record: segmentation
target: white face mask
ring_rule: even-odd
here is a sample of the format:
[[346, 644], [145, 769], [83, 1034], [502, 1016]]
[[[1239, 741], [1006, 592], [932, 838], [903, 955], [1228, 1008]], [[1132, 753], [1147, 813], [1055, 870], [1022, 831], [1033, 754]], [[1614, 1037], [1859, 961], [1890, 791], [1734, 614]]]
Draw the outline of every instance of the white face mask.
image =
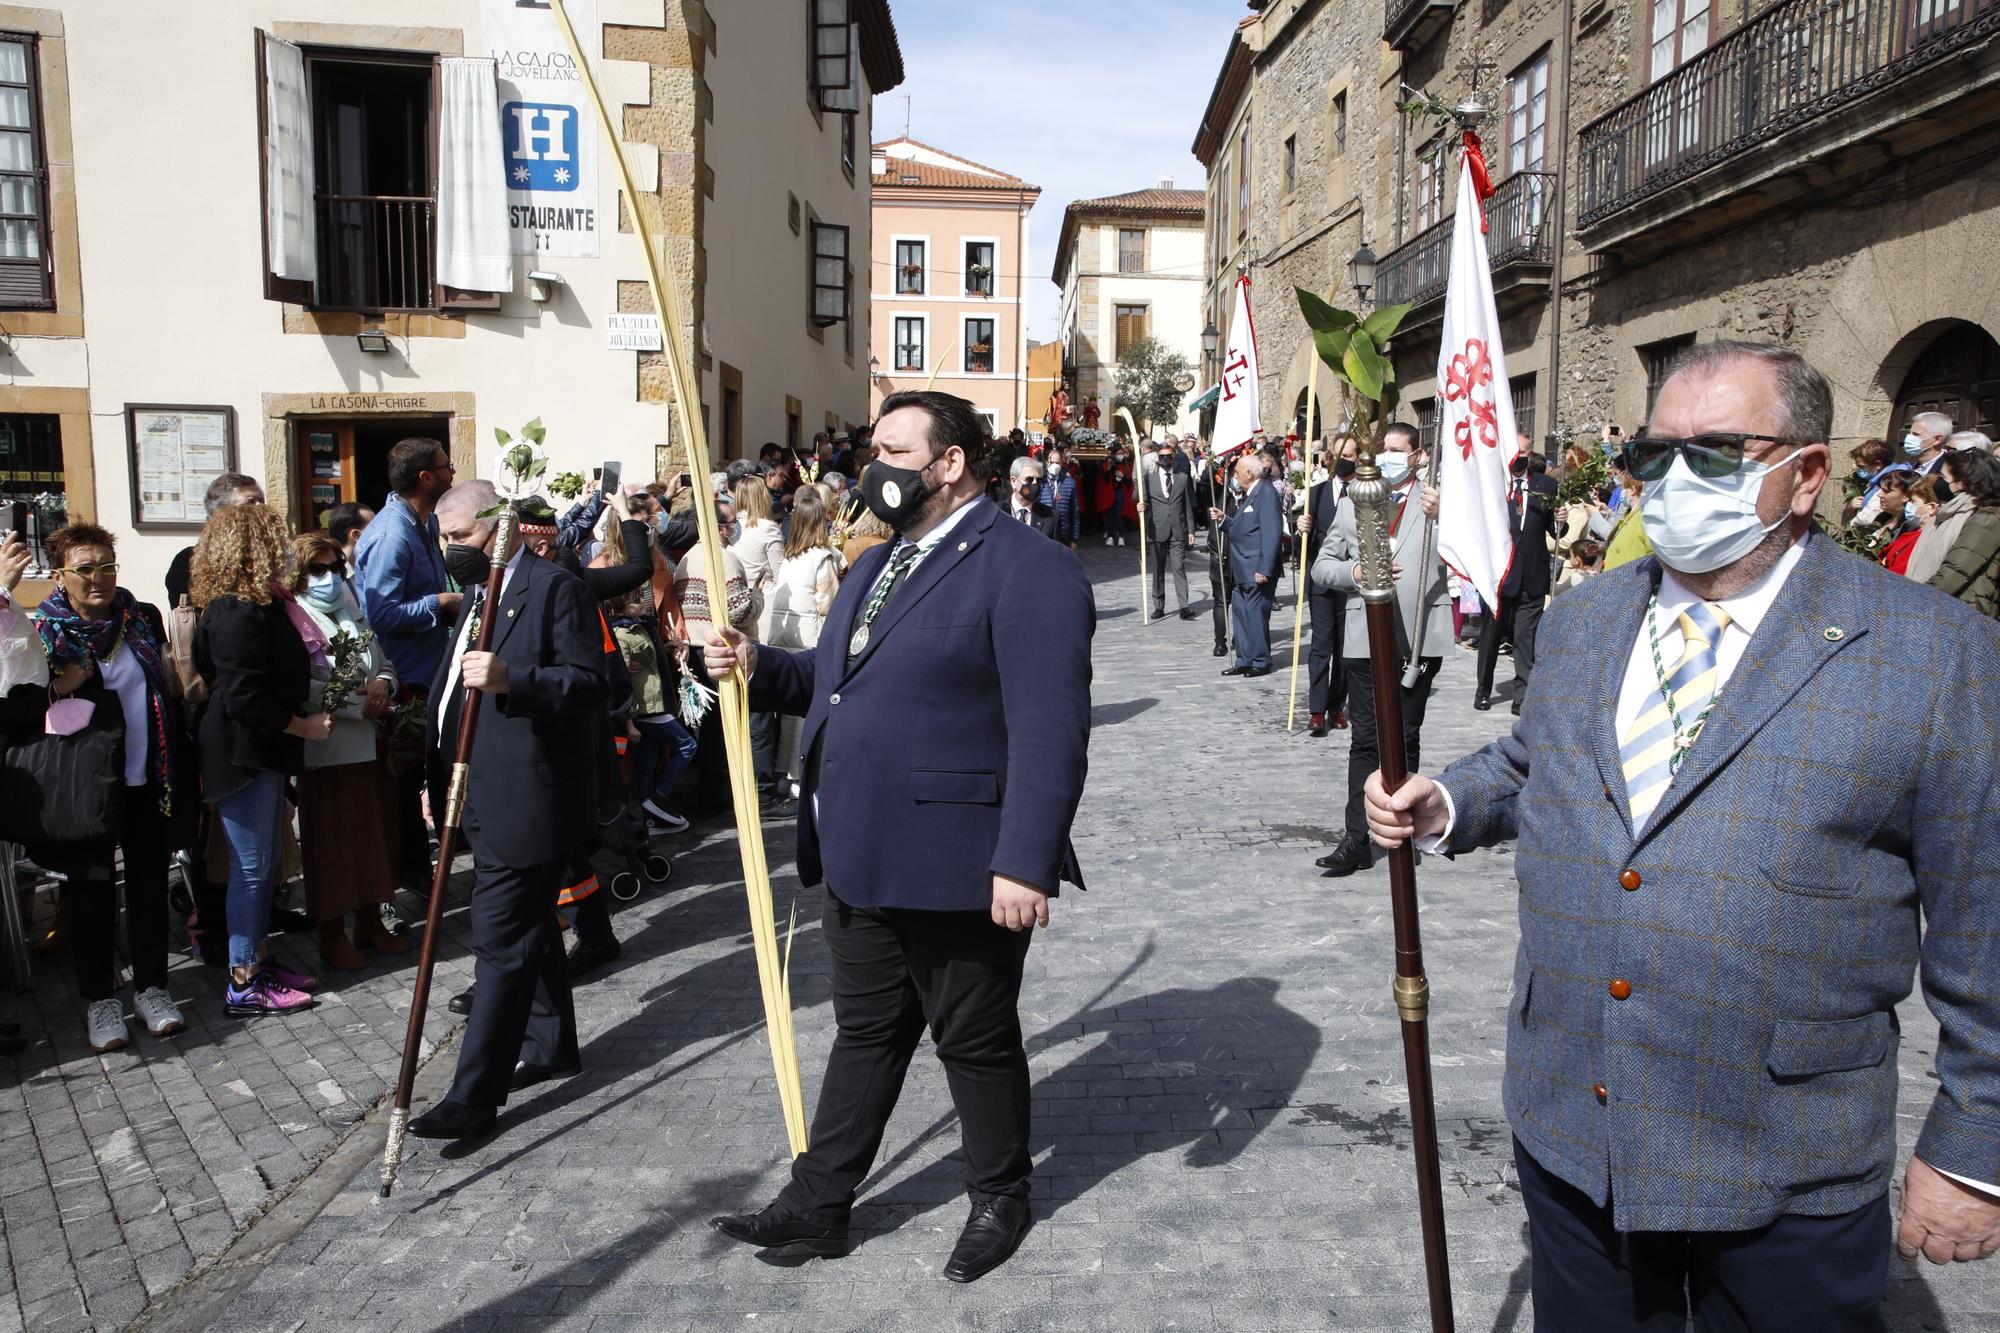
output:
[[1393, 487], [1407, 479], [1411, 471], [1410, 456], [1407, 452], [1387, 451], [1377, 456], [1377, 466], [1385, 481]]
[[1770, 524], [1761, 523], [1756, 507], [1764, 476], [1796, 461], [1800, 450], [1777, 462], [1765, 464], [1746, 459], [1735, 475], [1714, 480], [1697, 476], [1677, 453], [1665, 478], [1645, 485], [1640, 502], [1645, 533], [1661, 562], [1678, 573], [1703, 574], [1728, 566], [1753, 550], [1766, 535], [1792, 519], [1789, 511]]
[[1902, 446], [1905, 453], [1912, 456], [1920, 454], [1923, 448], [1923, 438], [1913, 431], [1906, 434], [1902, 442]]

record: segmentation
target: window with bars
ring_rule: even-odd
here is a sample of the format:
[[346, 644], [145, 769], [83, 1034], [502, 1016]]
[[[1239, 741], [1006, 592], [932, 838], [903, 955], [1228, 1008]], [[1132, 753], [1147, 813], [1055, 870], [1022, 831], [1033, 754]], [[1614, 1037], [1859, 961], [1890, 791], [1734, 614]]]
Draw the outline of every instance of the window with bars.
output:
[[1536, 376], [1531, 373], [1509, 379], [1509, 386], [1517, 429], [1528, 438], [1532, 447], [1537, 438], [1536, 419]]
[[1130, 347], [1148, 335], [1148, 306], [1144, 304], [1119, 304], [1114, 307], [1114, 357], [1122, 362]]
[[41, 141], [41, 106], [36, 62], [37, 44], [32, 36], [0, 33], [0, 308], [46, 308], [53, 304], [49, 252], [46, 167]]
[[926, 366], [926, 321], [920, 317], [897, 316], [894, 321], [894, 368], [900, 372], [923, 371]]
[[975, 241], [964, 244], [964, 289], [967, 294], [992, 295], [994, 291], [995, 271], [995, 244], [985, 241]]
[[996, 323], [993, 319], [976, 318], [964, 320], [965, 339], [964, 370], [969, 373], [993, 374], [995, 367], [995, 335]]
[[1415, 230], [1422, 231], [1442, 221], [1444, 214], [1445, 178], [1446, 167], [1443, 137], [1438, 135], [1419, 150], [1417, 158], [1415, 199]]
[[1695, 335], [1691, 333], [1639, 346], [1637, 350], [1645, 370], [1647, 383], [1646, 412], [1649, 423], [1658, 395], [1680, 354], [1695, 343]]
[[1288, 196], [1296, 190], [1297, 156], [1296, 134], [1286, 137], [1283, 145], [1282, 164], [1282, 179], [1283, 193]]
[[1145, 269], [1145, 230], [1138, 228], [1120, 228], [1118, 234], [1118, 272], [1123, 273], [1143, 273]]
[[1333, 151], [1336, 156], [1344, 155], [1347, 146], [1348, 118], [1347, 92], [1343, 91], [1334, 95], [1332, 111], [1332, 129]]
[[922, 240], [898, 240], [895, 244], [896, 279], [895, 290], [898, 294], [921, 295], [925, 293], [927, 272], [927, 243]]
[[849, 318], [848, 249], [849, 229], [845, 226], [814, 222], [811, 227], [812, 251], [812, 275], [810, 305], [812, 322], [819, 327], [828, 327]]
[[1417, 426], [1420, 445], [1427, 450], [1436, 444], [1439, 424], [1438, 419], [1437, 400], [1431, 397], [1416, 404]]

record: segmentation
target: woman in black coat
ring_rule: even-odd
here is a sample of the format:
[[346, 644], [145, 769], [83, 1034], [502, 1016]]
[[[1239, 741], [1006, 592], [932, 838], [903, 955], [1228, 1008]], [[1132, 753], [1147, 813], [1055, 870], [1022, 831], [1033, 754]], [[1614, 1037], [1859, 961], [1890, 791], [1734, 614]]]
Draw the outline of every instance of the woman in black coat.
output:
[[327, 739], [333, 721], [316, 700], [310, 700], [313, 654], [324, 660], [327, 641], [289, 592], [291, 553], [283, 518], [262, 504], [219, 509], [207, 522], [194, 557], [191, 597], [202, 614], [194, 645], [195, 664], [211, 693], [197, 722], [204, 796], [214, 807], [229, 848], [228, 920], [230, 977], [224, 1000], [232, 1014], [286, 1013], [312, 1006], [317, 979], [275, 966], [268, 957], [267, 928], [281, 863], [287, 784], [304, 771], [304, 741]]

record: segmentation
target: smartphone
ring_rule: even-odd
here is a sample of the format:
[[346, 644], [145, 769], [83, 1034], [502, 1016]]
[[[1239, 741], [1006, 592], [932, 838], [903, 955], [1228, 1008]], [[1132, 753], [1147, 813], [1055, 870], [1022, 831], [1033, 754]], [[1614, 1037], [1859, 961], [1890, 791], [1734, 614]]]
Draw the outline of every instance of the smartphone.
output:
[[601, 481], [603, 468], [599, 467], [593, 468], [592, 479], [596, 481]]
[[599, 470], [600, 486], [601, 491], [607, 494], [616, 492], [620, 486], [622, 474], [622, 464], [617, 461], [606, 461]]
[[678, 475], [677, 485], [682, 488], [686, 488], [691, 486], [691, 473], [684, 472]]
[[25, 540], [27, 536], [27, 503], [23, 501], [14, 501], [8, 505], [6, 529], [7, 533]]

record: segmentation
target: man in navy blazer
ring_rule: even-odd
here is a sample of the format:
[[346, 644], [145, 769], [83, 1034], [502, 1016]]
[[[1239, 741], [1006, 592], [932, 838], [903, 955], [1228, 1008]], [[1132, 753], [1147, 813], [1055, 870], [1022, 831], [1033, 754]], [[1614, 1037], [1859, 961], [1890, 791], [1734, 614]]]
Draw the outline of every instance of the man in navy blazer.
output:
[[[1739, 1329], [1880, 1330], [1892, 1225], [1887, 1193], [1896, 1162], [1898, 1006], [1917, 974], [1938, 1024], [1934, 1093], [1904, 1179], [1897, 1249], [1941, 1263], [1988, 1257], [2000, 1246], [2000, 829], [2000, 629], [1962, 604], [1846, 553], [1812, 521], [1828, 472], [1833, 397], [1825, 380], [1787, 347], [1716, 341], [1691, 347], [1662, 388], [1646, 433], [1627, 444], [1624, 465], [1644, 482], [1644, 518], [1655, 555], [1596, 579], [1557, 602], [1516, 731], [1475, 754], [1386, 797], [1378, 774], [1368, 780], [1368, 819], [1375, 839], [1451, 849], [1514, 841], [1521, 935], [1508, 1023], [1505, 1099], [1529, 1221], [1538, 1330]], [[1881, 700], [1912, 723], [1884, 724]]]
[[1028, 1227], [1030, 1077], [1016, 1008], [1032, 927], [1047, 924], [1060, 879], [1082, 884], [1068, 834], [1085, 781], [1094, 599], [1074, 553], [983, 499], [984, 423], [965, 400], [932, 391], [889, 396], [875, 430], [876, 460], [862, 480], [870, 508], [900, 534], [857, 560], [831, 605], [817, 650], [794, 652], [753, 644], [731, 630], [711, 638], [704, 653], [711, 677], [741, 666], [749, 675], [750, 706], [804, 716], [797, 860], [801, 881], [827, 887], [822, 929], [832, 960], [836, 1033], [806, 1153], [794, 1160], [791, 1184], [762, 1212], [714, 1219], [719, 1231], [752, 1244], [833, 1253], [844, 1246], [853, 1197], [870, 1169], [916, 1046], [928, 1024], [961, 1122], [971, 1212], [944, 1275], [968, 1283], [1006, 1260]]
[[1236, 652], [1235, 664], [1222, 675], [1255, 677], [1267, 674], [1272, 670], [1269, 627], [1282, 560], [1283, 518], [1275, 489], [1267, 477], [1265, 461], [1257, 453], [1245, 452], [1233, 463], [1232, 486], [1239, 497], [1233, 515], [1226, 515], [1220, 507], [1209, 510], [1212, 523], [1225, 524], [1231, 592], [1232, 625]]
[[[605, 723], [604, 636], [595, 602], [578, 578], [520, 544], [509, 561], [496, 605], [487, 609], [483, 592], [467, 595], [431, 694], [430, 743], [453, 755], [466, 686], [483, 690], [462, 828], [476, 871], [470, 913], [476, 962], [474, 998], [453, 1083], [445, 1099], [411, 1122], [410, 1132], [421, 1137], [462, 1138], [487, 1132], [510, 1092], [580, 1069], [573, 1004], [555, 907], [566, 867], [594, 832], [594, 820], [577, 818], [577, 812], [595, 810], [598, 740]], [[478, 627], [474, 616], [493, 618], [488, 652], [469, 651]], [[493, 519], [481, 519], [469, 543], [491, 549]]]

